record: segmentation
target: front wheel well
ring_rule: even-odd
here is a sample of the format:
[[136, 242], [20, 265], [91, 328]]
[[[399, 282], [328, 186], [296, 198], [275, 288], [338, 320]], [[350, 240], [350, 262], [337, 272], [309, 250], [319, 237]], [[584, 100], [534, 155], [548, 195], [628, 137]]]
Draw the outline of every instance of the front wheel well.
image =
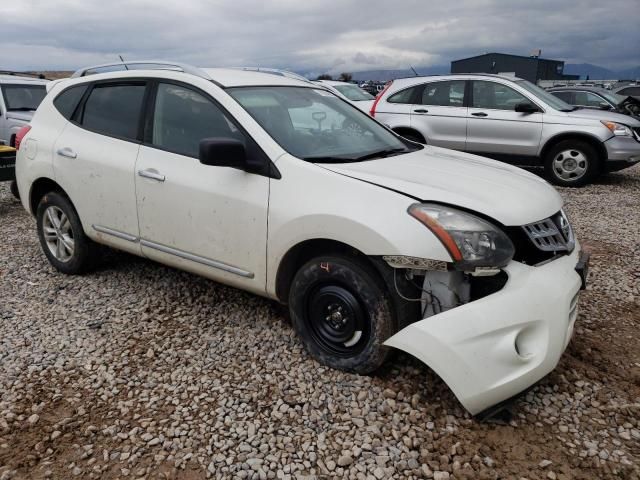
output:
[[608, 157], [607, 152], [603, 142], [596, 138], [589, 135], [576, 133], [568, 133], [556, 136], [547, 141], [540, 153], [540, 157], [543, 163], [545, 160], [548, 153], [554, 146], [563, 141], [572, 140], [582, 141], [587, 143], [595, 149], [598, 154], [601, 168]]
[[39, 202], [47, 193], [55, 191], [60, 193], [68, 197], [68, 196], [62, 187], [54, 181], [46, 177], [42, 177], [33, 182], [30, 192], [29, 203], [31, 212], [35, 217]]
[[412, 128], [408, 127], [396, 127], [392, 129], [392, 130], [399, 135], [412, 141], [415, 140], [414, 139], [420, 143], [426, 144], [427, 142], [424, 136], [418, 131]]
[[362, 259], [367, 263], [371, 264], [369, 257], [358, 250], [344, 243], [335, 240], [325, 239], [310, 239], [297, 244], [288, 250], [282, 259], [278, 267], [276, 278], [276, 295], [280, 302], [287, 304], [291, 284], [296, 273], [300, 267], [313, 258], [319, 256], [340, 254]]
[[12, 134], [10, 138], [9, 146], [11, 147], [15, 147], [15, 144], [16, 134]]

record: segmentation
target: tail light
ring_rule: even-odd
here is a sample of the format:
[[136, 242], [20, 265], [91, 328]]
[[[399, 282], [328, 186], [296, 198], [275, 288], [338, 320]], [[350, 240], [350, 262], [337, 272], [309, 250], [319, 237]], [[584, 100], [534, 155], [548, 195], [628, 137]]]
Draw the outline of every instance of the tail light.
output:
[[387, 90], [389, 89], [393, 82], [393, 80], [392, 80], [387, 83], [382, 91], [377, 95], [373, 104], [370, 110], [370, 116], [375, 117], [375, 113], [376, 109], [378, 103], [384, 95]]
[[26, 134], [30, 131], [31, 127], [30, 125], [25, 125], [27, 126], [22, 127], [16, 134], [14, 141], [14, 147], [18, 150], [22, 141]]

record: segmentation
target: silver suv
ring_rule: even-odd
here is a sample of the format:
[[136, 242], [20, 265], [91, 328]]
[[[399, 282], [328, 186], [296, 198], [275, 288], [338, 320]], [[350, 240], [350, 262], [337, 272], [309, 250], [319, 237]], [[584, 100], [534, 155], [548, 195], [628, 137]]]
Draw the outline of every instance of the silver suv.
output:
[[572, 106], [526, 80], [508, 76], [480, 74], [399, 78], [389, 84], [372, 107], [370, 114], [406, 138], [414, 141], [478, 154], [521, 165], [543, 165], [549, 181], [562, 186], [582, 186], [602, 173], [624, 169], [640, 161], [640, 121], [614, 112], [590, 110]]
[[0, 72], [0, 145], [14, 146], [15, 138], [18, 130], [29, 123], [35, 111], [46, 94], [46, 85], [48, 81], [40, 78], [35, 78], [11, 72]]

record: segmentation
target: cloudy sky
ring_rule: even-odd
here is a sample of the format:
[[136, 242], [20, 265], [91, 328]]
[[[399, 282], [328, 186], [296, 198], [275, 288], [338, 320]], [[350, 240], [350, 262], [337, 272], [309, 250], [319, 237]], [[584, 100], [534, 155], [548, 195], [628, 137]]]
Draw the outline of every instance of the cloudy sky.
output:
[[542, 49], [543, 57], [561, 59], [569, 63], [592, 63], [614, 69], [640, 66], [640, 0], [333, 0], [3, 0], [0, 4], [0, 69], [74, 69], [81, 66], [114, 61], [119, 53], [126, 59], [167, 59], [192, 63], [201, 66], [270, 66], [311, 73], [353, 71], [447, 64], [453, 59], [494, 51], [528, 55], [535, 48]]

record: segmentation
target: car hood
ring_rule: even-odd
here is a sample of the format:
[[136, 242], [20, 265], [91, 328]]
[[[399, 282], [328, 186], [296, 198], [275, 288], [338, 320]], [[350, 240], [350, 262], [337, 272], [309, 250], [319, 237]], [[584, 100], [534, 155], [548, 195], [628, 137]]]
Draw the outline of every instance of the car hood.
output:
[[543, 179], [522, 169], [478, 156], [426, 145], [424, 149], [407, 154], [361, 162], [338, 164], [321, 164], [328, 170], [387, 188], [421, 200], [444, 203], [465, 208], [488, 216], [507, 226], [522, 225], [535, 222], [551, 216], [562, 208], [563, 201], [557, 191]]
[[8, 111], [7, 114], [7, 118], [16, 120], [28, 123], [29, 122], [31, 121], [33, 117], [35, 112], [33, 111]]
[[567, 116], [574, 118], [592, 119], [616, 122], [625, 124], [629, 126], [636, 127], [640, 126], [640, 122], [632, 117], [623, 114], [604, 110], [581, 108], [571, 112], [565, 112]]

